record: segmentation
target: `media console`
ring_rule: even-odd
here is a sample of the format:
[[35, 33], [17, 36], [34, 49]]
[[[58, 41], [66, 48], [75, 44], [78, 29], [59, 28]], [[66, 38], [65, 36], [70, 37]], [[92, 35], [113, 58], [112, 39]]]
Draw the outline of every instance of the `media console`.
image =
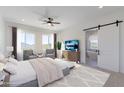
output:
[[80, 63], [80, 51], [69, 51], [65, 50], [63, 51], [62, 52], [62, 57], [64, 60], [77, 62], [78, 63]]

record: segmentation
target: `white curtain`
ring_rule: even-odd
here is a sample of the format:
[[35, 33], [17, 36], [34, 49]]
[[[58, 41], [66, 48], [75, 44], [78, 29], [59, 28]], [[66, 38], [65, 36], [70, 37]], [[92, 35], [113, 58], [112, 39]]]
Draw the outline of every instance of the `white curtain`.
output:
[[21, 47], [21, 39], [22, 35], [21, 37], [22, 33], [21, 35], [22, 31], [21, 29], [17, 29], [17, 59], [19, 60], [23, 60], [23, 51]]
[[17, 59], [19, 60], [23, 60], [23, 50], [25, 50], [28, 49], [26, 50], [30, 49], [35, 50], [36, 48], [35, 34], [35, 33], [32, 32], [28, 30], [18, 28], [17, 31]]

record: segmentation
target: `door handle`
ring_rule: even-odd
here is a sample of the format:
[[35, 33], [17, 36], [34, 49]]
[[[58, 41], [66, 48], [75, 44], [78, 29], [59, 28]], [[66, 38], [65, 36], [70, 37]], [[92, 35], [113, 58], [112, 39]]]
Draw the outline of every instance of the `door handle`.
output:
[[98, 56], [99, 54], [100, 56], [100, 50], [96, 50]]

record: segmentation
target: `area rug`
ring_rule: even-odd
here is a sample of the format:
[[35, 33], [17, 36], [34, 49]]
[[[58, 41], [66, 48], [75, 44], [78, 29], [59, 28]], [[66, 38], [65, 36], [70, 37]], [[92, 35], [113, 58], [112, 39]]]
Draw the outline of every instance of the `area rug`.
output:
[[71, 70], [70, 74], [66, 76], [62, 79], [54, 82], [46, 86], [47, 87], [100, 87], [104, 86], [105, 83], [108, 79], [110, 75], [110, 73], [108, 73], [97, 70], [96, 69], [81, 65], [76, 65], [74, 69], [72, 70]]

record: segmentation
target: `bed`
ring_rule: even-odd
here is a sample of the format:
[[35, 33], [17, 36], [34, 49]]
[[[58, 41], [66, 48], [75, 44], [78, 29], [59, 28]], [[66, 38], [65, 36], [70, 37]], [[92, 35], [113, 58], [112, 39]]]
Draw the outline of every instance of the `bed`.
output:
[[[52, 60], [50, 58], [49, 63], [56, 64], [58, 68], [61, 68], [61, 72], [63, 73], [63, 77], [62, 77], [44, 85], [46, 87], [78, 87], [76, 86], [83, 87], [99, 87], [104, 86], [105, 83], [108, 79], [110, 75], [111, 74], [102, 71], [96, 70], [96, 69], [81, 65], [82, 64], [76, 64], [75, 62], [71, 62], [65, 61], [58, 59]], [[16, 74], [11, 75], [7, 75], [10, 77], [8, 82], [7, 80], [7, 83], [10, 83], [4, 86], [17, 87], [39, 87], [38, 79], [37, 74], [32, 65], [30, 60], [25, 61], [15, 62], [18, 64], [16, 68]], [[44, 74], [43, 70], [42, 72], [41, 70], [41, 74]], [[33, 62], [37, 60], [32, 60]], [[44, 62], [42, 63], [46, 63], [48, 62]]]
[[[38, 85], [37, 77], [36, 73], [29, 60], [25, 61], [22, 61], [18, 62], [17, 68], [16, 70], [16, 74], [14, 75], [10, 75], [10, 77], [9, 86], [14, 87], [14, 86], [27, 87], [37, 87]], [[71, 70], [74, 66], [74, 63], [73, 62], [69, 62], [56, 59], [55, 61], [54, 59], [54, 63], [58, 65], [62, 69], [64, 76], [68, 75], [70, 71], [70, 68]]]

